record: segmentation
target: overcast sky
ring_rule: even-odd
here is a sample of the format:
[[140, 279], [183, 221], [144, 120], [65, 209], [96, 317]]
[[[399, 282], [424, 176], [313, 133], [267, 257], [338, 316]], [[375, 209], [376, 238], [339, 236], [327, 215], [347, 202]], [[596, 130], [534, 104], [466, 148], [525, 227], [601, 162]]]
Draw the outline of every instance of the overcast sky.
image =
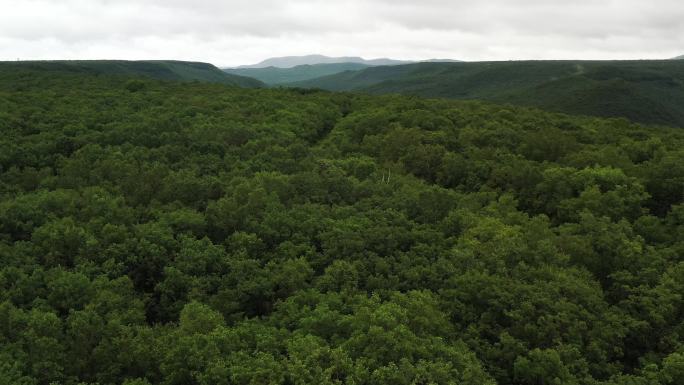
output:
[[269, 57], [318, 53], [331, 56], [387, 57], [405, 59], [449, 58], [467, 60], [554, 59], [614, 59], [667, 58], [684, 54], [684, 0], [331, 0], [0, 0], [0, 60], [57, 59], [171, 59], [205, 61], [224, 66], [255, 63]]

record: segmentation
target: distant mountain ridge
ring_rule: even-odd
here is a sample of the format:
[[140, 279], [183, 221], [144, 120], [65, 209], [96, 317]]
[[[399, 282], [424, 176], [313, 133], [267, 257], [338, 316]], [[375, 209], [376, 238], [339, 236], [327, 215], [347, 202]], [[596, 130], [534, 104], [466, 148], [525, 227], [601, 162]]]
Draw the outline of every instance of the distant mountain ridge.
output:
[[54, 61], [24, 61], [0, 62], [0, 71], [22, 69], [78, 73], [146, 77], [162, 80], [185, 81], [198, 81], [216, 83], [249, 88], [257, 88], [266, 86], [261, 82], [255, 79], [224, 72], [212, 64], [200, 62], [193, 62], [170, 60], [143, 60], [137, 61], [115, 60], [58, 60]]
[[682, 55], [672, 58], [672, 60], [684, 60], [684, 55]]
[[270, 85], [276, 85], [313, 79], [319, 77], [331, 75], [346, 71], [353, 71], [368, 68], [367, 64], [346, 62], [344, 63], [329, 63], [308, 65], [310, 64], [300, 65], [289, 68], [281, 68], [272, 66], [263, 68], [246, 68], [224, 69], [225, 72], [236, 75], [251, 77]]
[[348, 71], [356, 71], [370, 67], [391, 66], [397, 66], [418, 63], [455, 63], [461, 61], [450, 59], [433, 59], [417, 61], [398, 60], [385, 58], [373, 59], [368, 60], [361, 57], [330, 57], [322, 55], [307, 55], [303, 56], [291, 56], [270, 58], [256, 64], [222, 69], [227, 73], [255, 78], [269, 85], [279, 85], [310, 80], [315, 78], [333, 75]]
[[290, 68], [303, 65], [332, 64], [347, 63], [352, 63], [363, 64], [369, 66], [394, 65], [406, 64], [413, 63], [413, 61], [399, 60], [384, 58], [373, 59], [367, 60], [360, 57], [330, 57], [322, 55], [305, 55], [303, 56], [290, 56], [269, 58], [253, 65], [244, 65], [236, 67], [236, 69], [277, 67], [278, 68]]
[[684, 67], [684, 60], [652, 60], [648, 61], [521, 61], [499, 62], [422, 63], [385, 67], [371, 67], [358, 71], [349, 71], [300, 82], [290, 83], [285, 86], [323, 89], [333, 91], [357, 91], [375, 94], [397, 93], [433, 97], [460, 99], [477, 99], [535, 107], [557, 112], [604, 117], [624, 117], [636, 122], [684, 127]]

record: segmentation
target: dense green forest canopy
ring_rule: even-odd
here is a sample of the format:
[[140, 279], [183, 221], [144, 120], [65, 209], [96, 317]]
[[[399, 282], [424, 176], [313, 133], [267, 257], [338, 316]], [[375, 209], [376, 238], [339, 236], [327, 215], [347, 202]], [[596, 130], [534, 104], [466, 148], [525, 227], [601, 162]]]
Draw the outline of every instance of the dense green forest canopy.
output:
[[522, 61], [500, 62], [422, 63], [390, 67], [373, 67], [358, 71], [346, 72], [291, 84], [292, 86], [340, 91], [361, 91], [375, 94], [398, 93], [434, 97], [442, 97], [458, 99], [479, 99], [541, 108], [547, 110], [575, 114], [605, 117], [624, 117], [637, 122], [684, 127], [684, 61], [674, 60], [655, 61]]
[[136, 61], [114, 60], [60, 60], [56, 61], [34, 61], [0, 62], [0, 72], [7, 72], [12, 76], [22, 71], [27, 71], [29, 77], [36, 71], [79, 73], [94, 75], [104, 75], [109, 76], [114, 75], [132, 77], [147, 77], [162, 80], [187, 81], [196, 81], [209, 82], [251, 88], [257, 88], [265, 86], [262, 82], [252, 78], [226, 73], [213, 65], [208, 63], [167, 60], [152, 60]]
[[478, 102], [320, 92], [303, 90], [241, 89], [217, 84], [173, 82], [56, 72], [0, 71], [0, 383], [13, 385], [64, 384], [186, 385], [243, 384], [520, 384], [675, 385], [684, 381], [684, 130], [636, 125], [626, 120], [577, 117]]
[[282, 84], [302, 81], [335, 74], [346, 71], [353, 71], [370, 67], [362, 63], [323, 63], [325, 64], [301, 65], [289, 68], [268, 67], [264, 68], [227, 68], [223, 70], [227, 73], [254, 78], [259, 80], [268, 85], [278, 85]]

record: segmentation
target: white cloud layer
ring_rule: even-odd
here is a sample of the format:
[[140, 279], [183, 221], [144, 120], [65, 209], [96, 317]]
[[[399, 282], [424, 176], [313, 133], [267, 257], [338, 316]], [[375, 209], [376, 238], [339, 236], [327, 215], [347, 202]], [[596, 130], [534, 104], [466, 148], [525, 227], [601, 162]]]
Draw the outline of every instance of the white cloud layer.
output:
[[680, 0], [468, 0], [251, 0], [247, 1], [189, 0], [0, 0], [0, 60], [31, 59], [89, 59], [106, 58], [129, 59], [172, 59], [205, 61], [220, 65], [233, 65], [257, 62], [267, 57], [316, 53], [334, 56], [390, 57], [404, 59], [449, 58], [469, 60], [550, 59], [620, 59], [665, 58], [684, 54], [684, 2]]

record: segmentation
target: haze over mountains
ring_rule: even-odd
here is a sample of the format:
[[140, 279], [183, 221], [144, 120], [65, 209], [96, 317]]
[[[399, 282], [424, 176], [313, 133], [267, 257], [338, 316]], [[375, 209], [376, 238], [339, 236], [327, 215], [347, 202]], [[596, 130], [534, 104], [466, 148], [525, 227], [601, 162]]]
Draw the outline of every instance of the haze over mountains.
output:
[[[307, 80], [352, 70], [358, 70], [374, 66], [393, 66], [417, 63], [414, 61], [409, 61], [384, 58], [367, 60], [360, 57], [330, 57], [322, 55], [308, 55], [304, 56], [291, 56], [270, 58], [256, 64], [222, 69], [227, 73], [255, 78], [269, 85], [278, 85]], [[419, 62], [459, 62], [452, 59], [427, 59]]]
[[315, 54], [313, 55], [277, 57], [266, 59], [256, 64], [250, 65], [243, 65], [236, 68], [264, 68], [268, 67], [285, 68], [290, 68], [302, 65], [330, 64], [343, 63], [354, 63], [363, 64], [368, 66], [389, 65], [395, 65], [412, 63], [412, 61], [400, 60], [385, 58], [372, 59], [368, 60], [360, 57], [331, 57]]
[[246, 68], [224, 69], [225, 72], [231, 74], [250, 77], [257, 79], [269, 85], [277, 85], [308, 80], [320, 77], [337, 74], [346, 71], [352, 71], [364, 69], [370, 66], [366, 64], [345, 62], [347, 63], [332, 63], [306, 64], [288, 68], [281, 68], [272, 66], [263, 68]]

